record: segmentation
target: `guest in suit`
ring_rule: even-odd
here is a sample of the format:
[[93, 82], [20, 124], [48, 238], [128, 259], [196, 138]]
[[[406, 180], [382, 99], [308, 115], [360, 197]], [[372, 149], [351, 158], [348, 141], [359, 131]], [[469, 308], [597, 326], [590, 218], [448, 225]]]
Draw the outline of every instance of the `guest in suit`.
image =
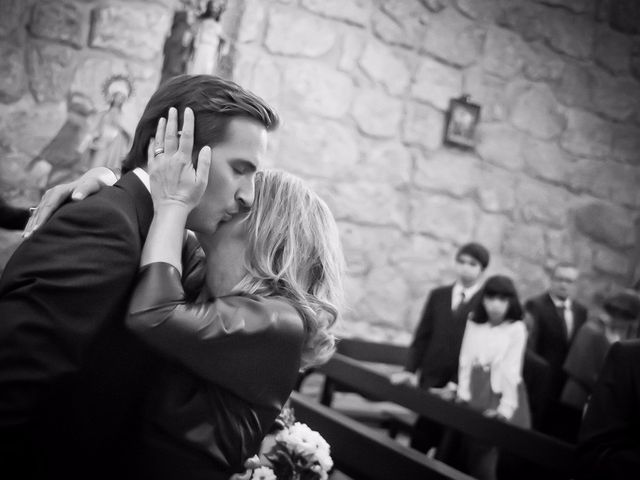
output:
[[579, 480], [624, 480], [635, 477], [640, 470], [640, 340], [635, 340], [617, 342], [611, 347], [588, 404], [579, 434], [575, 478]]
[[[455, 266], [457, 278], [454, 284], [435, 288], [430, 293], [410, 347], [404, 371], [394, 374], [391, 379], [392, 383], [418, 386], [424, 390], [441, 389], [449, 383], [457, 380], [459, 354], [468, 314], [475, 309], [480, 299], [481, 277], [489, 263], [490, 257], [488, 250], [479, 243], [469, 243], [462, 246], [458, 251], [455, 258]], [[414, 427], [410, 446], [425, 453], [432, 447], [437, 447], [443, 436], [443, 426], [425, 417], [419, 417]]]
[[575, 299], [576, 285], [579, 274], [578, 269], [573, 264], [560, 263], [553, 269], [550, 290], [525, 302], [525, 309], [532, 322], [529, 343], [530, 354], [548, 365], [548, 383], [542, 388], [546, 392], [546, 398], [537, 398], [541, 392], [537, 391], [536, 385], [527, 385], [532, 398], [532, 422], [535, 429], [574, 442], [579, 420], [566, 411], [560, 401], [560, 395], [566, 379], [563, 369], [563, 365], [576, 333], [587, 319], [587, 309]]
[[124, 478], [131, 451], [128, 433], [140, 417], [139, 407], [155, 370], [165, 363], [125, 329], [124, 320], [139, 265], [142, 247], [154, 214], [146, 166], [149, 145], [161, 116], [197, 115], [193, 150], [202, 154], [213, 149], [209, 184], [198, 206], [190, 214], [186, 226], [197, 232], [214, 232], [220, 223], [253, 204], [255, 171], [266, 152], [267, 132], [277, 126], [277, 116], [262, 100], [233, 83], [213, 76], [180, 76], [164, 84], [149, 100], [138, 126], [122, 171], [128, 172], [114, 185], [83, 201], [66, 204], [16, 249], [0, 280], [0, 464], [3, 478]]
[[578, 332], [565, 361], [564, 368], [568, 378], [561, 394], [561, 402], [581, 417], [585, 405], [597, 379], [611, 345], [622, 340], [638, 338], [640, 318], [640, 298], [636, 292], [630, 290], [626, 290], [606, 296], [596, 316], [588, 320]]

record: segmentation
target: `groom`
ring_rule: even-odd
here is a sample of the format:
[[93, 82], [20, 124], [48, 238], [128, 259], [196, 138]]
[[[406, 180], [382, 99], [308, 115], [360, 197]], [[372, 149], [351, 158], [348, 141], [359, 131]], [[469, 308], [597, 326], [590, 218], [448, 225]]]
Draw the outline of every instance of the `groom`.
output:
[[123, 323], [142, 248], [154, 212], [146, 170], [147, 151], [160, 118], [169, 114], [169, 124], [182, 125], [182, 117], [171, 123], [189, 107], [195, 115], [195, 132], [181, 131], [182, 135], [192, 135], [195, 155], [207, 144], [213, 149], [208, 186], [199, 206], [190, 215], [186, 227], [197, 232], [212, 233], [221, 222], [252, 205], [254, 175], [266, 151], [267, 133], [278, 126], [277, 114], [259, 98], [230, 81], [207, 75], [183, 76], [168, 81], [152, 96], [137, 127], [131, 148], [122, 167], [124, 174], [116, 185], [77, 203], [69, 203], [57, 211], [48, 222], [20, 245], [6, 266], [0, 282], [0, 478], [127, 478], [127, 431], [138, 417], [135, 409], [157, 367], [163, 362], [125, 331]]

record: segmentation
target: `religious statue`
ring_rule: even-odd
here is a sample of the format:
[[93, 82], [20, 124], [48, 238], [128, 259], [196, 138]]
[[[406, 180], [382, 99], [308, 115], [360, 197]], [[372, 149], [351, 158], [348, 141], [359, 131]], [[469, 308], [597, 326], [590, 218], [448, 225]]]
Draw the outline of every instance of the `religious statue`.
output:
[[217, 73], [218, 64], [221, 57], [227, 55], [230, 47], [230, 41], [223, 30], [220, 22], [220, 18], [226, 7], [226, 1], [222, 0], [211, 0], [207, 2], [205, 11], [198, 17], [197, 28], [195, 35], [193, 49], [193, 56], [188, 66], [187, 73], [194, 74], [213, 74]]

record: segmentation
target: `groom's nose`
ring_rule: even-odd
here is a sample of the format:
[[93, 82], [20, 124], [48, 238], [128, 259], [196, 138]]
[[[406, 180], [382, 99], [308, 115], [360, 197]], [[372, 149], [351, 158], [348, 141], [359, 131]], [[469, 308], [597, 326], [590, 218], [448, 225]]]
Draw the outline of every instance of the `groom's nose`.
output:
[[240, 211], [248, 211], [252, 206], [254, 202], [254, 186], [253, 182], [243, 182], [243, 184], [236, 194], [236, 200], [240, 208]]

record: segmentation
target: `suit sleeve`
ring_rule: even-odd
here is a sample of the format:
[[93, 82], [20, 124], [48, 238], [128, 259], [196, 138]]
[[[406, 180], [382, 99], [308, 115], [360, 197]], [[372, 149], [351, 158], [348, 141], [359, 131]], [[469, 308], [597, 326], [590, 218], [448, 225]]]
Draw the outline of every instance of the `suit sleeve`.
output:
[[605, 478], [615, 480], [628, 478], [629, 472], [640, 472], [640, 439], [637, 431], [634, 431], [634, 420], [636, 427], [639, 403], [637, 382], [639, 355], [630, 355], [631, 349], [617, 342], [612, 346], [587, 407], [579, 436], [578, 455], [576, 478], [583, 480]]
[[200, 377], [232, 391], [243, 398], [256, 402], [261, 401], [267, 387], [279, 384], [293, 384], [298, 373], [304, 332], [302, 321], [295, 309], [283, 300], [250, 296], [229, 296], [198, 304], [186, 304], [179, 272], [172, 266], [165, 263], [154, 263], [147, 266], [141, 271], [130, 306], [127, 326], [145, 342], [163, 354], [175, 360]]
[[97, 332], [112, 318], [123, 319], [129, 293], [137, 268], [139, 253], [139, 233], [118, 208], [103, 195], [95, 195], [81, 202], [67, 205], [60, 210], [35, 234], [21, 244], [7, 265], [0, 283], [0, 386], [6, 394], [0, 404], [0, 416], [5, 414], [18, 421], [19, 411], [28, 412], [38, 397], [40, 389], [64, 375], [78, 370]]
[[416, 372], [420, 365], [424, 354], [424, 352], [428, 345], [433, 331], [433, 292], [431, 292], [428, 298], [423, 311], [420, 322], [417, 328], [412, 342], [409, 349], [407, 360], [405, 366], [405, 370], [412, 372]]

